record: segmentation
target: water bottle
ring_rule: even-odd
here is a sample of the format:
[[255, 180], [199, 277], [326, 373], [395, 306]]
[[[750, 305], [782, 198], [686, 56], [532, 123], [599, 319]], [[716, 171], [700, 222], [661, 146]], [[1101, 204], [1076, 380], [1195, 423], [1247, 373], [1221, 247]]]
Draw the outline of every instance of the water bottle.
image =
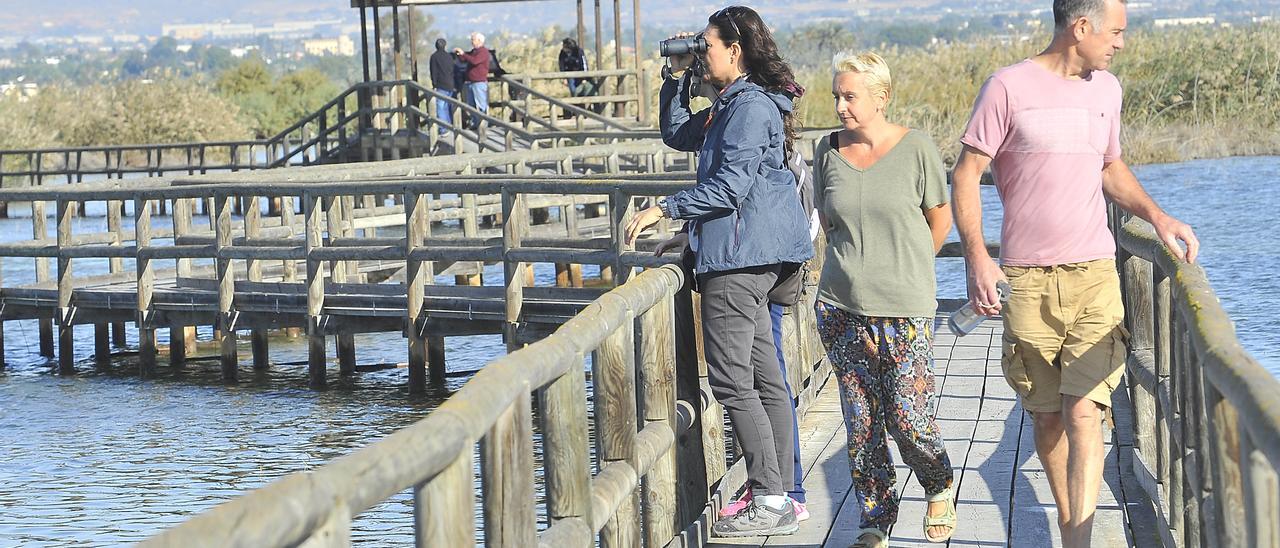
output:
[[[982, 323], [986, 316], [976, 311], [972, 302], [967, 302], [948, 317], [948, 325], [952, 333], [958, 336], [965, 336]], [[997, 283], [996, 288], [999, 303], [1006, 303], [1011, 292], [1011, 288], [1007, 282], [1002, 280]]]

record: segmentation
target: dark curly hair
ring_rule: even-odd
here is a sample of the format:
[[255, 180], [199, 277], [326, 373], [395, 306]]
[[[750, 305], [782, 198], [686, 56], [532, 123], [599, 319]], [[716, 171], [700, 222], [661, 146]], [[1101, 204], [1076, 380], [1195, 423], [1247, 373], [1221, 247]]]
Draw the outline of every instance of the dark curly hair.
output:
[[[792, 70], [779, 54], [777, 45], [770, 31], [756, 11], [746, 6], [734, 5], [718, 11], [709, 17], [708, 24], [716, 28], [721, 39], [726, 46], [738, 41], [742, 49], [749, 80], [770, 91], [784, 93], [797, 100], [803, 91], [797, 84]], [[792, 152], [798, 135], [795, 125], [794, 114], [788, 113], [783, 116], [785, 139], [784, 149], [789, 156]]]

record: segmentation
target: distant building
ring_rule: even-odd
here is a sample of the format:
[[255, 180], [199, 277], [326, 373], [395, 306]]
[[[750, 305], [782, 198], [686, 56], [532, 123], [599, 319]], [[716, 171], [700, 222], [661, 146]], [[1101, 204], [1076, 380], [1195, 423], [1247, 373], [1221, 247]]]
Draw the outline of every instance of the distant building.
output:
[[1156, 28], [1166, 27], [1200, 25], [1213, 25], [1216, 21], [1215, 17], [1194, 17], [1172, 18], [1155, 19], [1153, 23]]
[[308, 55], [315, 56], [333, 55], [346, 56], [353, 56], [355, 52], [354, 42], [347, 35], [342, 35], [335, 38], [304, 39], [302, 43], [304, 52]]
[[19, 102], [23, 102], [39, 94], [39, 85], [35, 83], [11, 82], [4, 84], [0, 84], [0, 97], [17, 97]]

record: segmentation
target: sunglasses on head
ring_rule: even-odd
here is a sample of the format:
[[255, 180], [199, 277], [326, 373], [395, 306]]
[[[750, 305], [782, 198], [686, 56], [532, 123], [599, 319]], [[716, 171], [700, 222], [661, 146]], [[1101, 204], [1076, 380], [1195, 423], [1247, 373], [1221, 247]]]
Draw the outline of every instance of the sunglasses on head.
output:
[[728, 19], [729, 24], [733, 31], [735, 37], [740, 41], [742, 37], [742, 35], [730, 10], [735, 6], [728, 6], [714, 13], [711, 17], [711, 19], [720, 19], [722, 16]]

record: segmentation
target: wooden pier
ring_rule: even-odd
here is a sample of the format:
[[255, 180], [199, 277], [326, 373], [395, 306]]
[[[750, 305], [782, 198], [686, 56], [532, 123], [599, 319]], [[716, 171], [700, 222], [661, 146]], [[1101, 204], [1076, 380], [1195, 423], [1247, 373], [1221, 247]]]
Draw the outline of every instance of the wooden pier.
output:
[[[32, 203], [31, 240], [0, 244], [0, 257], [35, 261], [35, 284], [0, 284], [0, 321], [38, 319], [42, 351], [69, 374], [89, 353], [75, 348], [74, 329], [94, 324], [97, 357], [122, 344], [123, 323], [135, 324], [142, 374], [157, 368], [156, 330], [170, 329], [169, 363], [181, 367], [191, 326], [214, 325], [226, 379], [239, 374], [238, 335], [251, 339], [254, 367], [269, 366], [268, 329], [296, 329], [308, 336], [310, 381], [318, 388], [326, 383], [325, 337], [337, 338], [338, 373], [355, 374], [354, 333], [380, 331], [402, 333], [408, 346], [410, 390], [444, 378], [443, 336], [501, 332], [512, 352], [490, 364], [425, 420], [311, 472], [295, 474], [208, 511], [148, 542], [156, 546], [346, 546], [351, 518], [395, 493], [413, 489], [418, 546], [529, 546], [705, 546], [843, 546], [851, 542], [858, 509], [850, 488], [836, 388], [816, 335], [811, 302], [792, 308], [784, 325], [787, 359], [800, 410], [811, 518], [796, 535], [726, 542], [708, 537], [712, 516], [745, 480], [741, 464], [726, 464], [722, 412], [710, 396], [698, 350], [696, 296], [682, 290], [683, 273], [651, 255], [652, 247], [673, 228], [665, 223], [633, 248], [622, 243], [622, 228], [645, 201], [691, 185], [694, 159], [651, 140], [379, 162], [0, 189], [0, 201]], [[1175, 262], [1143, 222], [1114, 217], [1131, 340], [1126, 387], [1116, 392], [1104, 487], [1095, 524], [1095, 546], [1280, 546], [1280, 383], [1242, 350], [1200, 267]], [[938, 335], [939, 419], [956, 469], [961, 521], [952, 546], [1050, 546], [1057, 535], [1051, 499], [1031, 442], [1030, 423], [999, 372], [1000, 324], [992, 322], [966, 339]], [[904, 504], [892, 545], [922, 545], [923, 495], [906, 468], [898, 468]], [[72, 214], [83, 201], [107, 204], [106, 233], [78, 233]], [[541, 444], [546, 501], [533, 500], [535, 438]], [[539, 286], [530, 277], [533, 263], [556, 264], [556, 284]], [[481, 264], [502, 264], [503, 286], [480, 286]], [[595, 409], [588, 415], [584, 361], [589, 354]], [[105, 275], [78, 275], [84, 260], [109, 264]], [[581, 265], [600, 266], [596, 288], [582, 280]], [[268, 200], [281, 204], [275, 216], [266, 215]], [[588, 419], [602, 435], [588, 438]]]

